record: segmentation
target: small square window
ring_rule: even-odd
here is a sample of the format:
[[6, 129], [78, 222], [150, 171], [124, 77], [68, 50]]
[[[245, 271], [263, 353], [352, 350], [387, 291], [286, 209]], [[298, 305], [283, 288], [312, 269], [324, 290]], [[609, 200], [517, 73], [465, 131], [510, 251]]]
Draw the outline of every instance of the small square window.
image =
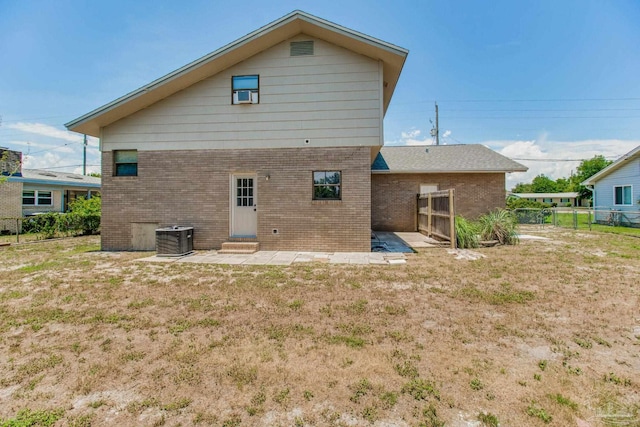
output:
[[22, 204], [25, 205], [35, 205], [36, 203], [36, 192], [34, 191], [23, 191], [22, 199], [23, 197]]
[[114, 151], [113, 157], [114, 159], [114, 176], [137, 176], [138, 168], [138, 155], [137, 150], [120, 150], [118, 151]]
[[341, 200], [341, 171], [313, 171], [313, 200]]
[[617, 205], [632, 205], [632, 189], [631, 185], [625, 185], [623, 186], [614, 186], [614, 199], [615, 197], [614, 204]]
[[52, 204], [52, 192], [50, 191], [38, 191], [37, 194], [38, 195], [37, 200], [37, 204], [40, 206], [51, 206]]
[[257, 104], [259, 100], [259, 75], [246, 75], [242, 76], [232, 76], [232, 104]]

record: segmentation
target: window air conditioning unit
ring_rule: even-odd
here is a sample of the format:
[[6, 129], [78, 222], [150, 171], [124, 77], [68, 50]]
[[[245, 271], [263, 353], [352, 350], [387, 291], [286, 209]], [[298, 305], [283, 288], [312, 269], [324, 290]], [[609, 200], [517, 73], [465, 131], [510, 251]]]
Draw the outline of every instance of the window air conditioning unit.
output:
[[233, 92], [233, 104], [258, 104], [258, 92], [250, 90], [238, 90]]

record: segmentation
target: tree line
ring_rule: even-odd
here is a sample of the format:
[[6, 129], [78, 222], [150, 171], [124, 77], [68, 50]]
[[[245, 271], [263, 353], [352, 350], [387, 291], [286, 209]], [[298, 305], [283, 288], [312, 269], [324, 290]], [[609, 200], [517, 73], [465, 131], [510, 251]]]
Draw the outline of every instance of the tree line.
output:
[[531, 183], [519, 183], [514, 186], [512, 190], [513, 193], [546, 193], [569, 192], [578, 192], [578, 199], [592, 199], [592, 192], [580, 184], [613, 162], [601, 155], [597, 155], [590, 159], [583, 160], [577, 168], [576, 173], [567, 178], [561, 177], [554, 180], [543, 174], [536, 176]]

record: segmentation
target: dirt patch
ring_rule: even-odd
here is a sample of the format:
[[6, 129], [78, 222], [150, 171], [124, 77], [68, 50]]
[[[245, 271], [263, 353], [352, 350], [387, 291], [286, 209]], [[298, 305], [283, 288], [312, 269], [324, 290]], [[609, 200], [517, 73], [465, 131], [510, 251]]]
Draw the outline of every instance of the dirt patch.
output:
[[548, 240], [527, 240], [514, 247], [479, 248], [463, 261], [439, 247], [407, 257], [407, 265], [394, 266], [303, 264], [288, 266], [232, 266], [140, 263], [135, 260], [148, 254], [99, 252], [96, 237], [7, 247], [0, 254], [0, 421], [13, 418], [23, 409], [64, 412], [57, 425], [257, 425], [300, 425], [407, 426], [422, 425], [479, 426], [497, 420], [503, 425], [603, 426], [621, 420], [637, 426], [640, 396], [640, 290], [637, 279], [640, 268], [640, 240], [616, 235], [543, 231]]

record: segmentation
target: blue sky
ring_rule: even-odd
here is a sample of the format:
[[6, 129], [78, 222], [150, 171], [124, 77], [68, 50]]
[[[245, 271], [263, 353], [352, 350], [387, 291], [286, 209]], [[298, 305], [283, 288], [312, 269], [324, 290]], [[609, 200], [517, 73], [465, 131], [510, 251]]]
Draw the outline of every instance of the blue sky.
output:
[[[408, 49], [409, 55], [384, 122], [386, 144], [432, 144], [429, 134], [436, 100], [440, 110], [441, 144], [482, 143], [528, 166], [531, 171], [508, 176], [507, 188], [543, 172], [553, 178], [569, 175], [581, 160], [599, 153], [614, 159], [640, 144], [640, 1], [539, 0], [533, 1], [405, 1], [247, 1], [240, 3], [210, 1], [36, 1], [0, 0], [0, 145], [25, 152], [25, 166], [80, 172], [82, 160], [82, 136], [66, 131], [63, 124], [212, 51], [298, 8], [307, 12]], [[97, 140], [90, 138], [88, 170], [99, 171]]]

